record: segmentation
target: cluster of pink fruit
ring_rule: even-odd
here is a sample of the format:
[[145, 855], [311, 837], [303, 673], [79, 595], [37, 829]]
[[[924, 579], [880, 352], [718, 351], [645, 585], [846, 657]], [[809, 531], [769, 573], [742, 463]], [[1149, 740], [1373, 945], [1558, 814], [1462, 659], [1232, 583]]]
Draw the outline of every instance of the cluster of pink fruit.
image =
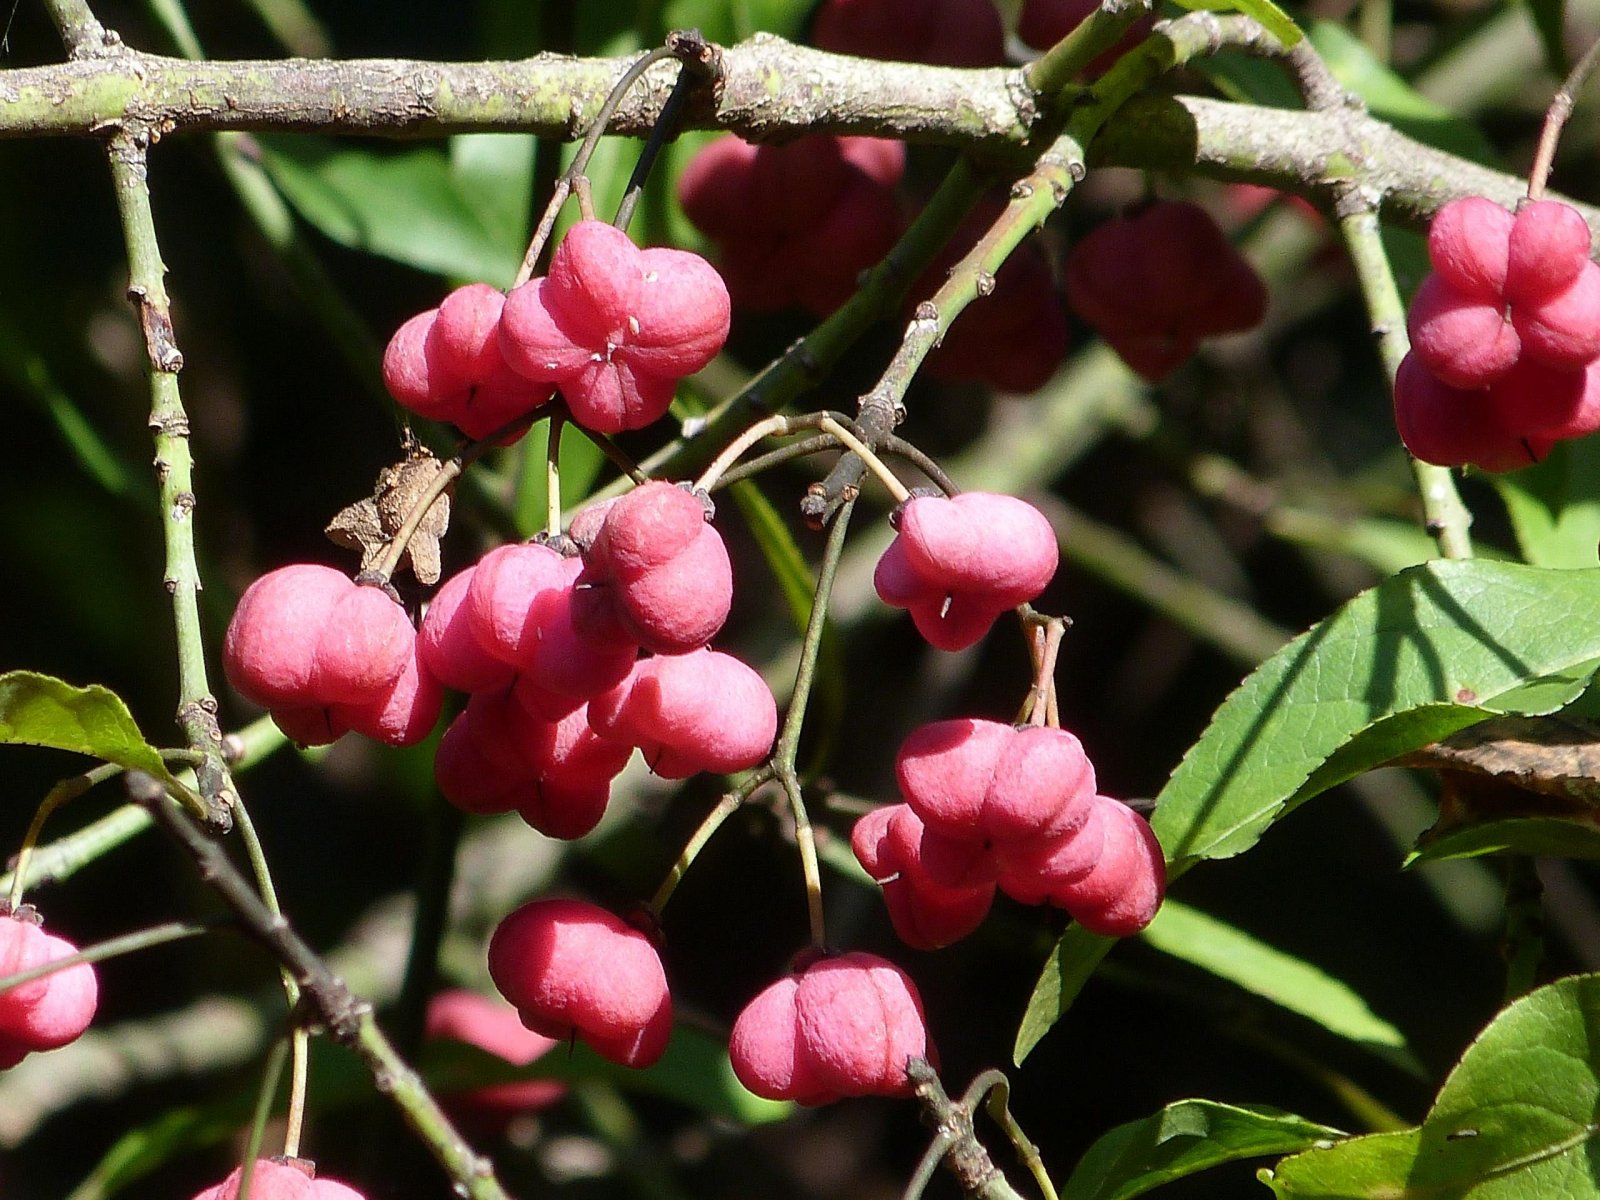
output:
[[605, 811], [611, 782], [637, 746], [658, 776], [680, 779], [700, 771], [732, 772], [752, 767], [766, 757], [776, 732], [776, 703], [759, 674], [739, 660], [706, 646], [727, 618], [733, 592], [730, 562], [700, 494], [654, 481], [615, 501], [580, 512], [568, 535], [583, 551], [570, 558], [541, 543], [501, 546], [447, 582], [425, 615], [418, 640], [422, 661], [443, 683], [473, 696], [445, 734], [436, 757], [436, 779], [445, 797], [469, 813], [516, 811], [550, 837], [577, 838], [592, 829]]
[[480, 438], [530, 416], [558, 388], [575, 422], [593, 431], [608, 434], [649, 426], [667, 411], [678, 380], [706, 366], [727, 339], [730, 301], [720, 275], [696, 254], [669, 248], [639, 248], [620, 230], [601, 221], [585, 220], [573, 225], [554, 252], [547, 276], [530, 279], [507, 295], [485, 284], [470, 284], [452, 293], [438, 308], [415, 315], [400, 327], [385, 352], [383, 371], [388, 388], [400, 403], [422, 416], [454, 424], [470, 437]]
[[[30, 1052], [54, 1049], [76, 1040], [90, 1025], [98, 1004], [98, 980], [92, 965], [77, 963], [0, 992], [0, 1070], [14, 1066]], [[15, 912], [0, 913], [0, 978], [30, 971], [78, 954], [77, 948], [65, 939], [45, 932], [35, 909], [24, 905]]]
[[1556, 442], [1600, 430], [1600, 269], [1590, 260], [1591, 232], [1579, 212], [1554, 200], [1527, 202], [1514, 215], [1484, 197], [1465, 197], [1441, 207], [1429, 228], [1428, 251], [1434, 269], [1415, 294], [1407, 319], [1412, 349], [1398, 370], [1394, 392], [1396, 420], [1403, 441], [1415, 457], [1442, 466], [1474, 465], [1489, 471], [1506, 471], [1540, 460]]
[[[326, 568], [296, 565], [265, 576], [246, 591], [227, 636], [224, 662], [234, 687], [269, 710], [297, 741], [326, 742], [350, 727], [396, 744], [418, 740], [435, 724], [445, 687], [470, 696], [442, 738], [434, 765], [441, 793], [470, 813], [515, 811], [551, 837], [581, 837], [601, 819], [614, 778], [637, 746], [658, 776], [750, 769], [771, 753], [777, 720], [774, 696], [755, 670], [708, 647], [730, 613], [733, 572], [705, 494], [660, 481], [577, 514], [566, 535], [496, 548], [442, 585], [417, 630], [383, 588], [361, 586]], [[549, 274], [509, 294], [470, 284], [401, 328], [389, 348], [384, 370], [400, 401], [477, 433], [510, 432], [558, 387], [578, 423], [602, 432], [636, 428], [662, 415], [677, 378], [714, 354], [727, 330], [728, 299], [713, 270], [687, 253], [637, 249], [619, 230], [585, 220], [555, 250]], [[915, 985], [895, 966], [871, 955], [810, 952], [752, 1001], [735, 1023], [731, 1055], [738, 1075], [757, 1094], [815, 1104], [841, 1096], [908, 1093], [907, 1060], [932, 1054]], [[504, 918], [489, 943], [489, 972], [525, 1028], [550, 1039], [580, 1038], [610, 1060], [636, 1067], [657, 1061], [669, 1038], [673, 1006], [653, 932], [578, 899], [535, 899]], [[1034, 836], [996, 849], [988, 815], [943, 819], [932, 787], [919, 856], [940, 836], [947, 853], [965, 856], [964, 874], [928, 876], [928, 897], [1031, 888], [1104, 930], [1130, 930], [1147, 918], [1161, 885], [1133, 861], [1153, 844], [1124, 829], [1124, 806], [1095, 797], [1086, 759], [1048, 814], [1040, 797], [1007, 794], [993, 753], [994, 811], [1034, 804]], [[906, 608], [931, 644], [954, 651], [977, 643], [1001, 613], [1037, 598], [1059, 563], [1055, 533], [1039, 511], [1012, 496], [914, 495], [893, 516], [898, 533], [874, 577], [884, 601]], [[890, 884], [891, 915], [925, 920], [920, 897], [909, 911]], [[1077, 746], [1070, 734], [1042, 729], [1015, 735], [1030, 745], [1042, 738]], [[901, 865], [908, 881], [927, 864], [921, 856]], [[951, 791], [947, 803], [972, 807], [971, 797]]]
[[1163, 854], [1147, 823], [1123, 803], [1097, 793], [1094, 771], [1076, 736], [1058, 728], [1010, 726], [987, 720], [955, 719], [922, 726], [905, 739], [897, 760], [897, 779], [906, 802], [873, 811], [857, 822], [851, 842], [859, 862], [881, 885], [896, 933], [913, 948], [936, 949], [971, 933], [988, 914], [997, 888], [1024, 904], [1050, 903], [1066, 909], [1085, 929], [1109, 936], [1127, 936], [1147, 926], [1160, 904], [1165, 883]]
[[[730, 135], [707, 144], [680, 176], [679, 192], [686, 214], [716, 244], [734, 304], [752, 311], [772, 311], [794, 306], [824, 317], [853, 292], [861, 274], [880, 259], [905, 225], [896, 193], [905, 162], [900, 143], [816, 135], [780, 145], [753, 145]], [[1201, 339], [1253, 328], [1265, 315], [1268, 294], [1262, 281], [1204, 209], [1187, 202], [1156, 202], [1098, 226], [1067, 253], [1062, 278], [1067, 303], [1136, 371], [1153, 382], [1165, 378], [1193, 354]], [[1069, 330], [1054, 276], [1039, 244], [1029, 241], [1010, 256], [995, 277], [992, 292], [961, 314], [926, 364], [930, 375], [956, 382], [976, 382], [1015, 392], [1032, 392], [1047, 382], [1066, 354]], [[998, 202], [979, 207], [909, 293], [926, 297], [999, 214]]]

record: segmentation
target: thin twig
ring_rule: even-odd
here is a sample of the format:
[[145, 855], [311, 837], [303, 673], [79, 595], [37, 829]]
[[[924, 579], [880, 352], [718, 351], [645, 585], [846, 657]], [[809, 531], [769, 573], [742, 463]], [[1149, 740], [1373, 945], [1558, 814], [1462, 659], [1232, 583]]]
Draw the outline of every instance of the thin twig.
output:
[[158, 782], [139, 772], [128, 773], [130, 793], [194, 860], [200, 874], [239, 918], [242, 928], [293, 973], [311, 1007], [336, 1039], [353, 1048], [416, 1133], [424, 1141], [461, 1196], [471, 1200], [509, 1200], [487, 1160], [480, 1158], [454, 1128], [416, 1073], [394, 1049], [377, 1025], [369, 1005], [352, 994], [284, 919], [274, 917], [220, 847], [168, 801]]
[[696, 30], [671, 32], [666, 41], [666, 49], [680, 61], [680, 70], [669, 95], [637, 159], [613, 222], [620, 229], [627, 229], [653, 165], [661, 149], [675, 133], [691, 92], [716, 78], [721, 52]]
[[1577, 95], [1600, 60], [1600, 39], [1597, 39], [1576, 64], [1553, 96], [1542, 126], [1535, 157], [1529, 173], [1527, 196], [1530, 202], [1542, 198], [1553, 164], [1554, 156], [1562, 132], [1573, 111]]

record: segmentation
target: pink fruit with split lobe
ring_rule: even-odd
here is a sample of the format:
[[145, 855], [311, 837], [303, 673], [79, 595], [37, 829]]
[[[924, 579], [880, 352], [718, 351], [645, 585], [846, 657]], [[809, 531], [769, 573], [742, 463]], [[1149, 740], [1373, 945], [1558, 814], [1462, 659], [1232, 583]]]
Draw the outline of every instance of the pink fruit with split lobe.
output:
[[611, 913], [587, 903], [566, 899], [545, 899], [527, 903], [502, 920], [491, 939], [488, 952], [490, 973], [498, 989], [516, 1007], [526, 1027], [560, 1041], [577, 1035], [604, 1057], [627, 1066], [649, 1066], [664, 1052], [671, 1030], [671, 1002], [660, 958], [647, 936]]
[[999, 494], [975, 492], [950, 497], [915, 496], [904, 504], [897, 517], [899, 535], [879, 561], [873, 578], [879, 595], [886, 603], [909, 610], [919, 631], [932, 645], [945, 650], [961, 650], [981, 639], [1001, 612], [1037, 598], [1053, 576], [1060, 558], [1054, 531], [1041, 513], [1023, 500]]
[[729, 1048], [734, 1073], [749, 1091], [764, 1098], [818, 1105], [848, 1096], [907, 1096], [913, 1090], [906, 1066], [913, 1059], [934, 1059], [921, 1000], [914, 983], [899, 967], [873, 954], [854, 952], [820, 959], [768, 986], [745, 1007], [734, 1023]]

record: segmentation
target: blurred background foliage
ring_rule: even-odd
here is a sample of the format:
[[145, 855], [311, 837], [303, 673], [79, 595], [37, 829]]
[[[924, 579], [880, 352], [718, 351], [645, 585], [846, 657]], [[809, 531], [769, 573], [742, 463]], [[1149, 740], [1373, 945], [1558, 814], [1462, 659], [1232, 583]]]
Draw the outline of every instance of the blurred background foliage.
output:
[[[1429, 555], [1359, 295], [1324, 219], [1296, 202], [1192, 179], [1097, 172], [1042, 234], [1052, 251], [1148, 189], [1208, 203], [1270, 282], [1273, 306], [1263, 329], [1211, 345], [1160, 389], [1144, 387], [1082, 328], [1063, 371], [1032, 398], [918, 381], [904, 434], [947, 463], [958, 484], [1017, 490], [1043, 502], [1063, 533], [1065, 566], [1039, 606], [1074, 618], [1062, 651], [1063, 721], [1084, 739], [1108, 794], [1151, 796], [1239, 677], [1285, 638], [1386, 573]], [[350, 565], [320, 532], [398, 453], [405, 419], [383, 393], [376, 366], [389, 332], [458, 281], [508, 282], [567, 147], [490, 134], [421, 143], [232, 135], [175, 137], [153, 151], [151, 179], [193, 422], [204, 599], [215, 647], [240, 589], [264, 570], [299, 559]], [[1406, 1039], [1407, 1054], [1352, 1040], [1137, 939], [1119, 951], [1015, 1079], [1015, 1110], [1060, 1180], [1099, 1133], [1187, 1095], [1275, 1105], [1350, 1131], [1421, 1115], [1443, 1071], [1499, 1005], [1498, 878], [1482, 861], [1398, 868], [1432, 811], [1428, 781], [1390, 770], [1363, 778], [1299, 812], [1253, 853], [1184, 878], [1179, 899], [1343, 980]], [[0, 396], [8, 425], [0, 545], [0, 663], [114, 688], [154, 742], [175, 742], [173, 647], [151, 470], [142, 356], [104, 159], [89, 141], [0, 141]], [[225, 932], [105, 965], [98, 1040], [0, 1077], [0, 1191], [10, 1200], [106, 1194], [89, 1172], [122, 1135], [169, 1115], [125, 1155], [139, 1177], [127, 1195], [184, 1196], [225, 1173], [277, 1013], [271, 964]], [[854, 1101], [749, 1129], [729, 1117], [729, 1094], [686, 1066], [649, 1093], [599, 1074], [497, 1147], [508, 1185], [526, 1195], [881, 1197], [898, 1194], [928, 1138], [908, 1105]], [[639, 0], [634, 5], [495, 0], [323, 4], [286, 0], [124, 0], [96, 12], [138, 49], [231, 58], [313, 55], [479, 59], [537, 53], [627, 54], [684, 25], [731, 42], [759, 30], [804, 36], [807, 0]], [[386, 753], [350, 739], [321, 754], [278, 750], [243, 780], [293, 921], [374, 996], [393, 996], [405, 950], [410, 895], [455, 831], [431, 785], [431, 749]], [[1348, 86], [1413, 135], [1513, 171], [1525, 169], [1550, 91], [1548, 4], [1361, 2], [1289, 5]], [[913, 725], [938, 716], [1011, 714], [1027, 681], [1026, 653], [1010, 626], [964, 655], [938, 655], [871, 598], [870, 565], [886, 537], [884, 498], [868, 493], [837, 593], [841, 654], [812, 737], [833, 747], [824, 771], [841, 799], [817, 814], [834, 852], [846, 845], [850, 803], [893, 799], [893, 749]], [[554, 846], [514, 821], [472, 821], [441, 971], [450, 982], [483, 983], [482, 937], [512, 903], [552, 884], [623, 906], [648, 894], [715, 794], [705, 779], [675, 791], [630, 773], [607, 825], [577, 845]], [[803, 892], [782, 819], [755, 805], [714, 839], [667, 912], [668, 963], [687, 1026], [717, 1032], [804, 940]], [[985, 1066], [1007, 1064], [1018, 1019], [1060, 922], [1004, 902], [977, 937], [930, 956], [897, 946], [875, 893], [845, 867], [826, 880], [833, 942], [893, 955], [922, 985], [952, 1091]], [[82, 944], [214, 906], [173, 848], [144, 835], [36, 897], [51, 922]], [[313, 1118], [308, 1146], [329, 1174], [362, 1179], [370, 1196], [439, 1196], [444, 1186], [334, 1054], [319, 1070], [328, 1114]], [[535, 529], [543, 507], [539, 436], [490, 458], [461, 492], [445, 565], [458, 570], [494, 541]], [[721, 507], [741, 589], [726, 643], [764, 666], [781, 696], [792, 664], [794, 623], [772, 600], [778, 539], [751, 531], [751, 502]], [[1600, 968], [1592, 869], [1550, 865], [1551, 969]], [[807, 327], [799, 315], [738, 319], [728, 352], [685, 392], [681, 416], [723, 396]], [[16, 847], [38, 798], [75, 763], [41, 750], [0, 753], [0, 846]], [[675, 174], [706, 135], [685, 135], [663, 158], [633, 228], [640, 241], [698, 245], [672, 197]], [[1268, 67], [1226, 55], [1177, 82], [1263, 103], [1294, 103]], [[20, 0], [10, 18], [0, 69], [58, 61], [61, 48], [38, 5]], [[876, 329], [807, 404], [846, 408], [883, 363], [898, 331]], [[1553, 185], [1600, 201], [1588, 99], [1565, 138]], [[794, 517], [810, 471], [804, 466], [762, 480], [762, 491], [812, 565], [822, 541]], [[637, 147], [608, 139], [591, 168], [602, 210], [614, 206]], [[1467, 480], [1483, 543], [1512, 549], [1499, 498]], [[1235, 1167], [1171, 1188], [1173, 1197], [1232, 1196], [1258, 1187]], [[569, 437], [569, 503], [612, 473]], [[1394, 262], [1408, 291], [1426, 268], [1416, 231], [1392, 231]], [[76, 803], [51, 825], [58, 836], [117, 806], [114, 786]], [[905, 199], [915, 207], [951, 156], [919, 149]], [[1600, 32], [1600, 3], [1567, 4], [1568, 48]], [[226, 729], [258, 715], [223, 692]]]

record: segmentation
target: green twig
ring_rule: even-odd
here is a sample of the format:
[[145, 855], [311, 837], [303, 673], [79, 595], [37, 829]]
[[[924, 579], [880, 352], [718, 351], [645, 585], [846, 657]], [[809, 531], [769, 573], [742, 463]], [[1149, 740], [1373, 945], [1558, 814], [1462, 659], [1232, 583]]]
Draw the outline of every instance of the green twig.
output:
[[[1377, 213], [1351, 195], [1352, 210], [1338, 218], [1340, 231], [1356, 269], [1391, 392], [1399, 367], [1409, 348], [1404, 309], [1383, 244]], [[1465, 558], [1473, 556], [1470, 536], [1471, 514], [1461, 499], [1449, 469], [1413, 460], [1413, 467], [1423, 504], [1426, 526], [1445, 558]]]
[[825, 946], [820, 874], [814, 839], [796, 767], [799, 741], [815, 676], [827, 615], [828, 603], [854, 506], [853, 501], [845, 503], [834, 519], [824, 551], [810, 615], [802, 641], [799, 664], [790, 703], [770, 761], [773, 774], [783, 788], [793, 814], [807, 891], [809, 921], [813, 945]]
[[980, 1200], [1022, 1200], [993, 1161], [987, 1150], [978, 1139], [973, 1127], [973, 1108], [986, 1089], [978, 1086], [990, 1078], [987, 1074], [979, 1077], [962, 1101], [953, 1101], [944, 1090], [933, 1067], [923, 1059], [913, 1059], [907, 1066], [915, 1096], [922, 1106], [924, 1120], [938, 1132], [919, 1166], [911, 1188], [905, 1193], [908, 1198], [918, 1196], [935, 1166], [942, 1162], [956, 1178], [964, 1196]]
[[79, 964], [92, 964], [173, 942], [197, 937], [211, 931], [219, 921], [195, 923], [170, 922], [106, 940], [68, 955], [22, 971], [0, 976], [0, 994]]
[[197, 503], [193, 488], [189, 420], [180, 395], [177, 375], [184, 362], [173, 330], [147, 180], [146, 142], [125, 129], [110, 138], [108, 157], [128, 255], [130, 278], [128, 292], [143, 331], [151, 400], [149, 423], [154, 435], [166, 556], [165, 583], [172, 600], [176, 635], [179, 691], [178, 718], [189, 746], [205, 759], [196, 772], [200, 793], [208, 807], [208, 823], [222, 831], [230, 824], [234, 792], [230, 771], [221, 754], [221, 733], [207, 676], [198, 594], [201, 586], [195, 555], [194, 517]]
[[23, 839], [9, 883], [8, 909], [13, 912], [21, 907], [30, 865], [36, 844], [48, 819], [61, 805], [86, 793], [97, 784], [114, 777], [124, 769], [120, 765], [107, 763], [59, 782], [51, 788], [38, 807]]
[[1596, 39], [1571, 71], [1553, 96], [1544, 120], [1534, 160], [1530, 169], [1527, 196], [1529, 200], [1539, 200], [1542, 196], [1553, 164], [1555, 152], [1561, 133], [1570, 117], [1579, 91], [1600, 62], [1600, 39]]
[[455, 1129], [416, 1073], [388, 1042], [375, 1020], [370, 1006], [352, 994], [284, 919], [276, 919], [224, 852], [168, 801], [157, 782], [138, 772], [128, 773], [130, 791], [196, 863], [201, 875], [240, 919], [242, 928], [292, 972], [307, 1002], [337, 1040], [352, 1047], [437, 1160], [460, 1195], [468, 1200], [508, 1200], [488, 1161], [479, 1157]]
[[677, 887], [700, 852], [728, 817], [738, 810], [755, 790], [773, 777], [770, 767], [754, 772], [733, 789], [723, 794], [693, 833], [649, 903], [650, 910], [659, 916], [665, 909]]

